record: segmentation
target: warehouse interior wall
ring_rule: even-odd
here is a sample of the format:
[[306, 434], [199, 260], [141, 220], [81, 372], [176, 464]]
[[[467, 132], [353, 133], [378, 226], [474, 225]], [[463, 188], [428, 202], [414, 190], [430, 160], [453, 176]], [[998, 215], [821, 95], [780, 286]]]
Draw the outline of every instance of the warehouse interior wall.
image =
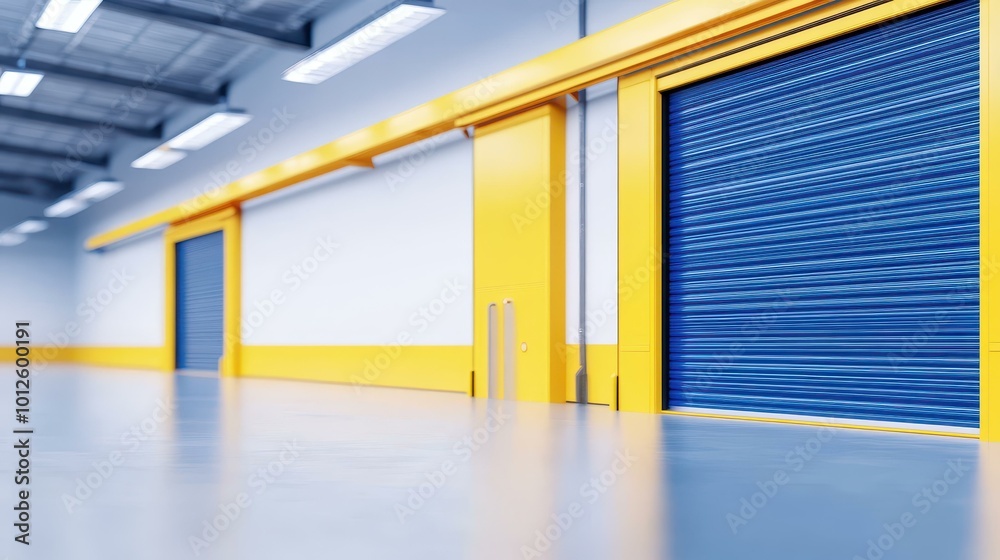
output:
[[241, 331], [245, 357], [241, 371], [247, 375], [272, 376], [285, 359], [305, 360], [298, 373], [325, 380], [465, 390], [471, 369], [472, 257], [472, 143], [463, 136], [447, 135], [430, 139], [420, 151], [382, 156], [373, 170], [348, 170], [245, 204], [243, 215], [243, 274]]
[[[53, 348], [47, 352], [50, 359], [57, 357], [57, 350], [69, 346], [76, 331], [70, 323], [82, 323], [93, 314], [91, 302], [81, 301], [82, 306], [73, 305], [74, 273], [73, 258], [76, 251], [72, 228], [69, 224], [55, 222], [45, 231], [32, 235], [32, 242], [12, 247], [4, 247], [0, 257], [0, 292], [5, 293], [3, 315], [13, 321], [30, 320], [37, 333], [47, 333], [36, 340], [36, 345]], [[0, 193], [0, 223], [12, 225], [22, 220], [25, 215], [40, 215], [47, 203]], [[14, 346], [14, 331], [13, 326], [0, 330], [0, 349], [4, 353], [0, 360], [10, 358], [8, 350]], [[93, 306], [101, 306], [100, 302], [94, 301]], [[94, 294], [96, 299], [104, 294]]]
[[[470, 140], [456, 131], [375, 158], [375, 167], [342, 170], [245, 204], [242, 219], [242, 369], [246, 375], [267, 375], [294, 346], [304, 359], [303, 377], [340, 381], [360, 381], [453, 389], [465, 388], [470, 373], [472, 334], [472, 153]], [[318, 88], [273, 79], [300, 55], [279, 52], [261, 61], [260, 67], [230, 85], [230, 105], [255, 115], [250, 124], [169, 168], [155, 171], [132, 169], [129, 162], [156, 146], [156, 141], [124, 137], [107, 174], [85, 174], [82, 184], [112, 176], [128, 185], [125, 191], [61, 223], [65, 286], [52, 286], [66, 301], [58, 306], [67, 314], [111, 285], [124, 284], [106, 304], [90, 313], [69, 340], [75, 359], [98, 364], [155, 367], [163, 362], [165, 289], [162, 229], [94, 253], [82, 250], [86, 238], [193, 198], [208, 201], [227, 183], [477, 80], [490, 89], [487, 76], [571, 43], [577, 38], [578, 3], [517, 0], [516, 4], [438, 2], [450, 11], [431, 32], [406, 38], [406, 48], [388, 49]], [[616, 298], [616, 87], [610, 82], [590, 88], [587, 166], [590, 202], [588, 210], [588, 355], [603, 379], [613, 374], [617, 324], [612, 305]], [[567, 191], [567, 376], [578, 368], [578, 153], [577, 109], [571, 106], [568, 120]], [[316, 23], [316, 43], [330, 40], [383, 4], [377, 0], [343, 8]], [[591, 1], [592, 32], [647, 10]], [[440, 363], [452, 373], [426, 383], [397, 377], [387, 370], [432, 370]], [[205, 108], [183, 112], [168, 121], [165, 137], [175, 134], [204, 116]], [[595, 402], [606, 401], [604, 384], [591, 391]], [[34, 238], [21, 252], [38, 251]], [[400, 337], [407, 352], [399, 354]]]
[[[432, 153], [427, 153], [411, 176], [390, 183], [387, 179], [397, 161], [388, 161], [386, 172], [369, 170], [324, 178], [305, 189], [251, 201], [244, 205], [243, 311], [245, 345], [359, 345], [394, 342], [401, 331], [411, 331], [413, 345], [471, 345], [468, 319], [471, 312], [471, 140], [455, 137], [436, 139]], [[446, 307], [420, 312], [437, 299], [447, 300]]]
[[[163, 343], [163, 278], [164, 272], [163, 243], [159, 235], [148, 235], [106, 252], [77, 254], [73, 295], [76, 301], [81, 302], [116, 282], [124, 284], [112, 300], [102, 306], [91, 316], [72, 343], [76, 347], [157, 347]], [[77, 239], [73, 248], [80, 247]]]
[[[411, 327], [408, 316], [455, 279], [468, 286], [471, 269], [471, 149], [458, 144], [429, 142], [430, 150], [414, 170], [390, 160], [386, 167], [321, 178], [294, 195], [249, 206], [244, 217], [244, 324], [255, 317], [252, 302], [261, 298], [277, 274], [277, 288], [286, 285], [281, 278], [291, 259], [307, 259], [321, 235], [333, 235], [342, 249], [269, 320], [248, 332], [246, 345], [384, 345], [405, 328], [420, 330], [412, 344], [465, 345], [471, 344], [471, 308], [454, 308], [438, 322]], [[90, 235], [199, 195], [207, 197], [228, 182], [504, 68], [572, 41], [574, 30], [551, 34], [542, 9], [520, 1], [518, 8], [536, 16], [515, 20], [513, 11], [488, 3], [453, 3], [432, 34], [417, 34], [407, 39], [407, 49], [390, 49], [323, 85], [323, 95], [315, 88], [273, 79], [298, 58], [296, 53], [279, 53], [264, 61], [260, 68], [231, 86], [230, 103], [255, 115], [255, 119], [240, 131], [189, 157], [186, 161], [161, 171], [133, 170], [127, 164], [153, 146], [137, 141], [132, 153], [114, 161], [112, 175], [135, 187], [80, 216], [79, 245]], [[144, 326], [136, 332], [120, 332], [114, 327], [125, 323], [110, 315], [94, 325], [86, 344], [105, 346], [152, 346], [162, 341], [162, 243], [143, 238], [99, 255], [84, 255], [80, 274], [85, 283], [100, 282], [114, 267], [130, 263], [148, 273], [149, 281], [137, 287]], [[377, 0], [336, 12], [316, 25], [317, 44], [329, 40], [381, 6]], [[496, 21], [504, 23], [494, 40], [503, 41], [505, 35], [529, 34], [537, 40], [513, 42], [503, 49], [481, 41], [475, 30]], [[450, 53], [448, 45], [470, 42], [475, 37], [474, 49]], [[334, 314], [322, 312], [330, 302], [353, 305]], [[269, 276], [261, 265], [281, 263]], [[424, 71], [425, 64], [435, 64], [433, 79]], [[358, 306], [370, 306], [370, 314], [361, 313]], [[417, 231], [426, 232], [424, 240], [413, 236]], [[300, 250], [286, 243], [302, 242]], [[343, 283], [353, 276], [358, 284]]]
[[[468, 391], [472, 333], [471, 293], [462, 295], [462, 279], [472, 282], [472, 153], [469, 128], [429, 139], [366, 163], [320, 177], [243, 205], [240, 322], [244, 345], [239, 368], [244, 375], [271, 376], [282, 370], [292, 351], [297, 363], [293, 376], [309, 379]], [[518, 2], [517, 8], [489, 3], [442, 5], [452, 11], [434, 33], [408, 37], [408, 49], [393, 49], [347, 71], [322, 91], [272, 80], [298, 56], [278, 53], [260, 62], [259, 69], [231, 85], [230, 102], [257, 117], [248, 127], [162, 172], [130, 170], [128, 162], [152, 148], [152, 142], [129, 140], [112, 163], [110, 173], [130, 186], [124, 193], [68, 221], [71, 240], [68, 261], [76, 300], [81, 302], [111, 281], [128, 279], [130, 291], [116, 298], [122, 306], [107, 305], [76, 338], [76, 360], [106, 348], [127, 356], [126, 365], [154, 364], [164, 337], [165, 273], [162, 233], [153, 231], [92, 254], [80, 250], [85, 239], [194, 197], [210, 204], [223, 185], [471, 83], [487, 91], [499, 86], [491, 74], [572, 43], [577, 37], [577, 2]], [[660, 200], [657, 137], [658, 72], [682, 60], [661, 60], [661, 66], [636, 72], [621, 70], [622, 79], [589, 88], [587, 154], [579, 154], [578, 105], [568, 102], [566, 169], [566, 399], [578, 363], [579, 323], [586, 323], [593, 403], [612, 400], [611, 373], [630, 372], [614, 387], [629, 396], [614, 404], [628, 410], [660, 412], [660, 369], [662, 280], [655, 260], [660, 252]], [[901, 7], [897, 2], [770, 43], [761, 42], [755, 50], [768, 56], [824, 34], [846, 33], [856, 19], [893, 17], [882, 13]], [[591, 3], [591, 33], [653, 8], [602, 1]], [[317, 24], [317, 40], [334, 37], [380, 4], [375, 1], [340, 10]], [[584, 159], [587, 171], [587, 295], [580, 294], [579, 160]], [[651, 278], [636, 295], [622, 296], [621, 287], [634, 271]], [[707, 62], [690, 75], [710, 76], [719, 65], [750, 57], [754, 53]], [[190, 111], [170, 121], [168, 137], [202, 116]], [[530, 107], [516, 105], [490, 114], [496, 120]], [[724, 22], [712, 33], [735, 33], [736, 22]], [[775, 32], [764, 26], [736, 40]], [[702, 51], [704, 55], [729, 47], [719, 43]], [[462, 118], [478, 126], [489, 121], [466, 115]], [[541, 67], [556, 61], [571, 65], [573, 61], [548, 57]], [[758, 6], [754, 18], [766, 19], [766, 10]], [[448, 61], [427, 72], [428, 61]], [[723, 12], [741, 8], [722, 4]], [[441, 293], [426, 287], [443, 284]], [[583, 298], [584, 318], [577, 310]]]
[[[618, 2], [598, 0], [587, 0], [587, 6], [588, 12], [587, 16], [589, 33], [593, 33], [613, 26], [661, 6], [670, 3], [675, 0], [630, 0], [626, 2]], [[565, 0], [559, 4], [562, 10], [566, 10], [566, 3], [579, 7], [579, 0]]]

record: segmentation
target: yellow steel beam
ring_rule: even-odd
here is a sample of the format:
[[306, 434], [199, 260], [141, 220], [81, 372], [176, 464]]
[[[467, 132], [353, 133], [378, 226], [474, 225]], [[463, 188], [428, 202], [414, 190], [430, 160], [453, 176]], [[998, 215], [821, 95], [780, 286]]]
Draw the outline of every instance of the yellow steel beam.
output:
[[89, 239], [85, 244], [88, 249], [102, 248], [150, 229], [186, 220], [290, 186], [452, 129], [479, 124], [537, 105], [591, 85], [644, 67], [834, 1], [828, 0], [677, 0], [632, 19], [361, 130], [230, 183], [211, 196], [204, 195]]

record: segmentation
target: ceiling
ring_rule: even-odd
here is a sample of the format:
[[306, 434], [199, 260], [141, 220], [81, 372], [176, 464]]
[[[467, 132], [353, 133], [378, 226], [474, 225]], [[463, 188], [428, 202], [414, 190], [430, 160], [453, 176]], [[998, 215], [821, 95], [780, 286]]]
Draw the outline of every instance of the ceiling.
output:
[[229, 81], [250, 70], [261, 57], [277, 49], [307, 52], [311, 45], [311, 22], [348, 0], [105, 0], [77, 34], [36, 28], [34, 24], [48, 0], [0, 0], [0, 38], [0, 68], [41, 71], [45, 76], [30, 97], [0, 96], [0, 191], [51, 200], [72, 190], [74, 178], [83, 172], [107, 166], [108, 156], [118, 138], [162, 138], [163, 123], [179, 111], [198, 103], [210, 107], [224, 100]]

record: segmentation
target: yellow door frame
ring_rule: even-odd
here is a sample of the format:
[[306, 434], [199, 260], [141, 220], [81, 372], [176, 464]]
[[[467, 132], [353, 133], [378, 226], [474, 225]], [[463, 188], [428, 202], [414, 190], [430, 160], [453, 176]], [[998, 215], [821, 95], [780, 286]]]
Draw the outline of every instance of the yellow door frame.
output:
[[165, 307], [164, 314], [165, 320], [162, 370], [170, 372], [176, 370], [176, 246], [179, 242], [219, 231], [223, 232], [224, 256], [224, 352], [219, 364], [219, 371], [222, 376], [239, 376], [241, 344], [240, 328], [241, 314], [241, 213], [238, 207], [233, 206], [200, 218], [169, 226], [164, 232], [165, 250]]
[[989, 5], [994, 0], [981, 0], [980, 26], [981, 52], [980, 72], [981, 120], [980, 143], [980, 265], [980, 437], [987, 441], [1000, 441], [1000, 346], [1000, 262], [1000, 194], [997, 190], [1000, 173], [1000, 138], [993, 140], [994, 135], [1000, 136], [1000, 33], [1000, 8]]
[[[868, 0], [845, 0], [778, 22], [761, 19], [756, 29], [734, 40], [719, 42], [695, 52], [623, 77], [619, 83], [619, 406], [626, 410], [814, 425], [823, 425], [976, 438], [974, 434], [791, 420], [749, 418], [738, 416], [664, 411], [662, 400], [663, 343], [662, 300], [664, 249], [662, 245], [662, 93], [669, 90], [871, 26], [888, 22], [948, 0], [895, 0], [871, 7]], [[1000, 70], [995, 67], [1000, 57], [1000, 10], [989, 10], [989, 0], [981, 0], [982, 82], [981, 189], [981, 261], [988, 264], [1000, 256], [1000, 197], [987, 187], [1000, 171], [1000, 143], [990, 141], [990, 136], [1000, 130]], [[981, 440], [1000, 441], [1000, 383], [994, 374], [1000, 354], [991, 355], [981, 342]], [[991, 340], [1000, 352], [1000, 281], [989, 282], [993, 275], [984, 266], [981, 294], [981, 340]]]

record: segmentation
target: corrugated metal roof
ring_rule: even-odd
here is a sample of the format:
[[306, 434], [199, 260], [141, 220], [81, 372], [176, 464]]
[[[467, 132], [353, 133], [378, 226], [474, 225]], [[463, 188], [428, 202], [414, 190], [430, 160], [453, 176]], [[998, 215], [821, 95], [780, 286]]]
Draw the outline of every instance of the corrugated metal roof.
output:
[[[120, 129], [152, 130], [191, 101], [173, 94], [179, 91], [212, 100], [235, 77], [249, 71], [271, 48], [179, 22], [156, 14], [204, 15], [228, 26], [284, 32], [299, 30], [322, 15], [351, 0], [117, 0], [126, 10], [99, 8], [78, 33], [73, 34], [35, 28], [34, 23], [46, 4], [46, 0], [0, 0], [0, 35], [10, 39], [0, 42], [0, 67], [11, 70], [13, 61], [29, 61], [27, 67], [58, 67], [59, 72], [49, 72], [29, 98], [0, 96], [0, 178], [29, 168], [32, 174], [43, 173], [53, 165], [45, 157], [33, 158], [3, 150], [5, 145], [51, 153], [73, 153], [74, 145], [86, 141], [86, 127], [58, 122], [61, 117], [94, 122], [109, 121]], [[120, 81], [156, 83], [139, 102], [129, 99], [130, 89]], [[90, 156], [101, 157], [111, 149], [113, 137], [107, 136], [87, 149]], [[30, 115], [56, 116], [57, 122], [45, 122]], [[105, 82], [93, 81], [94, 77], [113, 77]], [[129, 110], [121, 111], [123, 101], [129, 100]]]

